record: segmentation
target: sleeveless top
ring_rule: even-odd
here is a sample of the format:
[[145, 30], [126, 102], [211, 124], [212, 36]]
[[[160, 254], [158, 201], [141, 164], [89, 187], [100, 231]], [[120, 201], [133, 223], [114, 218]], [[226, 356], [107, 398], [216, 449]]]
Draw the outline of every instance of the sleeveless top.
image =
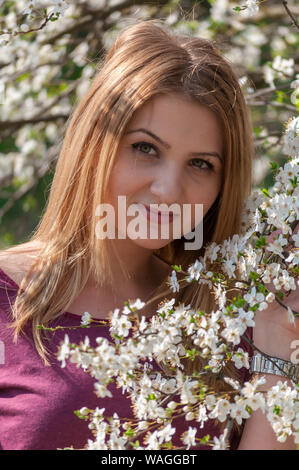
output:
[[[83, 449], [89, 439], [95, 440], [87, 422], [77, 417], [73, 412], [85, 406], [90, 409], [105, 408], [104, 416], [110, 417], [115, 411], [120, 418], [134, 418], [132, 404], [128, 396], [112, 382], [108, 387], [113, 397], [98, 398], [94, 390], [95, 379], [82, 369], [67, 360], [64, 369], [55, 354], [66, 333], [71, 343], [79, 344], [88, 335], [92, 348], [97, 346], [96, 340], [99, 336], [112, 340], [108, 326], [58, 330], [49, 333], [50, 340], [46, 344], [47, 349], [51, 354], [50, 358], [51, 366], [46, 366], [37, 352], [34, 343], [30, 326], [24, 330], [25, 334], [21, 334], [16, 342], [13, 341], [13, 329], [8, 327], [12, 319], [11, 308], [16, 297], [18, 285], [0, 268], [0, 450], [53, 450], [66, 448]], [[202, 429], [197, 421], [187, 421], [182, 417], [174, 420], [172, 426], [176, 427], [176, 432], [172, 437], [173, 444], [180, 447], [183, 445], [179, 436], [191, 426], [198, 429], [196, 437], [202, 437], [208, 434], [212, 438], [221, 434], [215, 425], [215, 420], [207, 420]], [[80, 325], [81, 316], [65, 311], [60, 317], [47, 326], [58, 326], [71, 327]], [[242, 383], [250, 379], [249, 369], [243, 368], [238, 371]], [[237, 448], [240, 438], [233, 432], [230, 441], [230, 449]], [[252, 349], [243, 339], [239, 345], [252, 356]], [[252, 339], [252, 328], [247, 328], [246, 335]], [[211, 446], [201, 446], [197, 449], [210, 450]], [[153, 361], [154, 370], [160, 370], [158, 365]]]

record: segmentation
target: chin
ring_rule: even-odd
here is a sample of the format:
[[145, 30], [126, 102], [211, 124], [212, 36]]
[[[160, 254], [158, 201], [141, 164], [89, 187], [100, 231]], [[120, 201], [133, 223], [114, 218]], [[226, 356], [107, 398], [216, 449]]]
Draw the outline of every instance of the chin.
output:
[[157, 250], [162, 248], [169, 244], [173, 240], [167, 239], [131, 239], [133, 243], [140, 247], [151, 250]]

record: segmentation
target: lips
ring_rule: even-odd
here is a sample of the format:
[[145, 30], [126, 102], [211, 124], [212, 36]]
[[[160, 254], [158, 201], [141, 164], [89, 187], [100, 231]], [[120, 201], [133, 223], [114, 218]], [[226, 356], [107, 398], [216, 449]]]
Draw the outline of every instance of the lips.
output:
[[172, 211], [166, 212], [161, 211], [157, 211], [151, 208], [147, 205], [143, 205], [146, 209], [147, 213], [147, 218], [149, 221], [156, 222], [159, 224], [166, 223], [171, 223], [176, 215]]

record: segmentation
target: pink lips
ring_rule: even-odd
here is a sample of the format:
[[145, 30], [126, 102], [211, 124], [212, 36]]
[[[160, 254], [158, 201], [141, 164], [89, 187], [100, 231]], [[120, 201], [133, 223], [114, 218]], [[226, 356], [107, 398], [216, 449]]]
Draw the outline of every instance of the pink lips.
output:
[[170, 211], [168, 212], [155, 211], [150, 209], [150, 206], [144, 205], [146, 209], [147, 213], [147, 220], [157, 222], [158, 224], [167, 223], [167, 222], [170, 223], [173, 221], [173, 212]]

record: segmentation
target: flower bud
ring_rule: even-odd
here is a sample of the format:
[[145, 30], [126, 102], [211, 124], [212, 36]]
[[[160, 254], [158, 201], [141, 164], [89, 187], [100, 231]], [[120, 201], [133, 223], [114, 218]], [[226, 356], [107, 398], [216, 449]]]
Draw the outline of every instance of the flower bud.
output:
[[20, 30], [23, 32], [28, 32], [29, 30], [29, 26], [25, 23], [20, 25]]

